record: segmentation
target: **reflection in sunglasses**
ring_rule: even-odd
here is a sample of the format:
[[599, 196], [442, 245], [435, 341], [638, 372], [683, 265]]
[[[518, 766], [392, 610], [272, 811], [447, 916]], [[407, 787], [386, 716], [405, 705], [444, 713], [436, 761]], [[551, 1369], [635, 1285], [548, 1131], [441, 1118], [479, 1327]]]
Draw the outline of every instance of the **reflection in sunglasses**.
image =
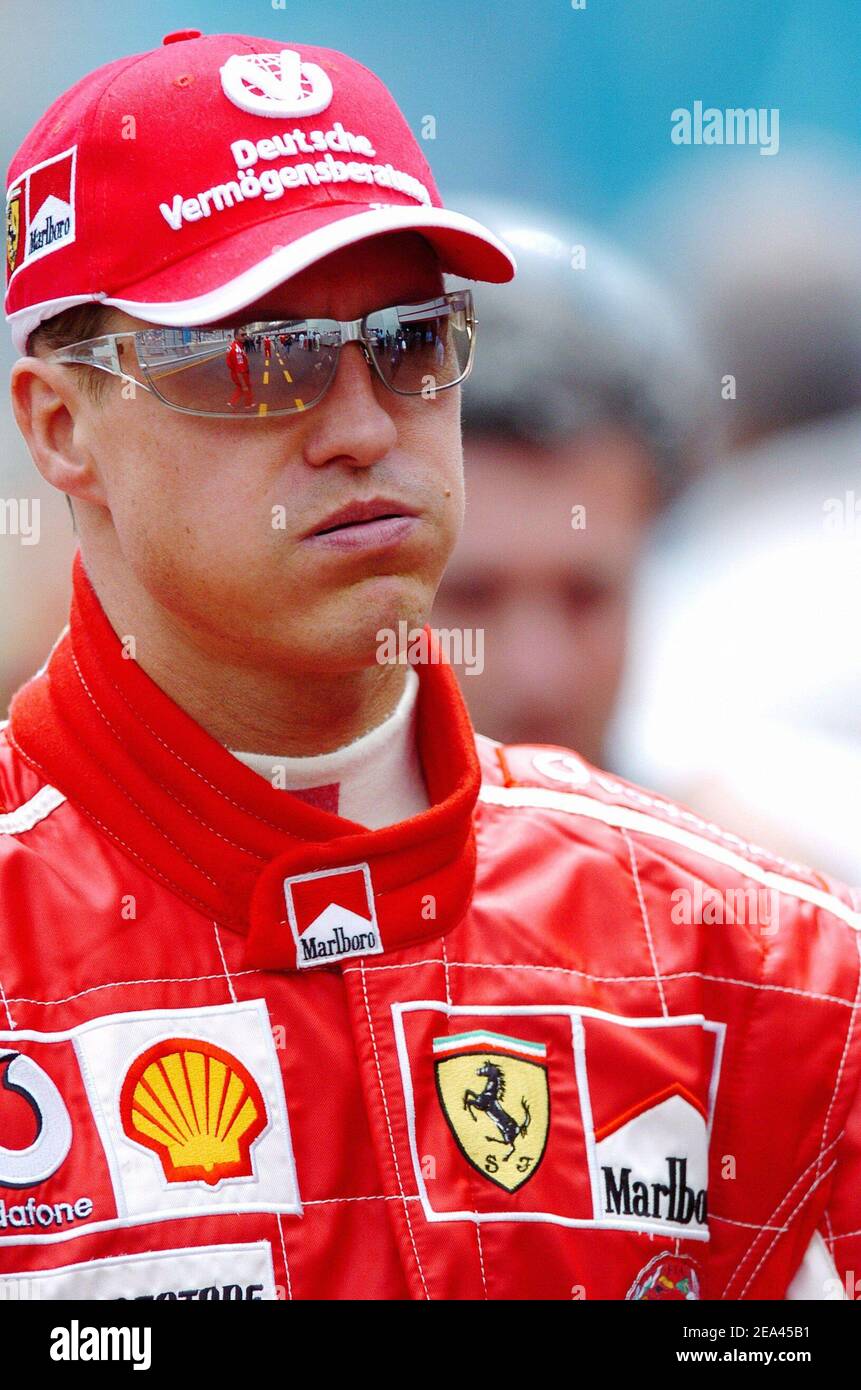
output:
[[475, 321], [469, 291], [456, 291], [422, 303], [394, 306], [369, 313], [365, 318], [343, 323], [333, 319], [278, 320], [217, 329], [154, 327], [123, 334], [108, 334], [59, 350], [54, 360], [92, 365], [137, 380], [154, 391], [165, 404], [186, 412], [225, 418], [297, 413], [319, 402], [334, 378], [342, 345], [358, 342], [377, 378], [398, 395], [435, 397], [436, 392], [463, 381], [471, 366], [475, 337]]

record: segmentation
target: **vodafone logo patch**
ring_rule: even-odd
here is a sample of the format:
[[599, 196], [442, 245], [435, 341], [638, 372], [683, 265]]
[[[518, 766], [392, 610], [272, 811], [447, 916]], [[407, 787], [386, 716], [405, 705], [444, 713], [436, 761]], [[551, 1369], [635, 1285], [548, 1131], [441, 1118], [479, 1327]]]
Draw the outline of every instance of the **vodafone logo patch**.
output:
[[375, 907], [369, 865], [362, 864], [312, 872], [285, 878], [284, 889], [288, 920], [295, 941], [297, 969], [307, 968], [355, 956], [382, 953], [383, 949]]
[[51, 1177], [59, 1168], [67, 1156], [72, 1142], [72, 1127], [68, 1109], [59, 1090], [47, 1072], [26, 1054], [11, 1050], [0, 1052], [0, 1086], [26, 1104], [6, 1108], [1, 1127], [5, 1138], [21, 1120], [21, 1110], [25, 1111], [36, 1133], [29, 1143], [10, 1145], [0, 1144], [0, 1186], [22, 1189], [36, 1186]]
[[230, 101], [239, 108], [254, 115], [271, 117], [310, 116], [325, 110], [333, 99], [332, 81], [319, 65], [302, 61], [300, 53], [286, 48], [279, 53], [251, 54], [237, 54], [230, 57], [220, 70], [222, 89]]

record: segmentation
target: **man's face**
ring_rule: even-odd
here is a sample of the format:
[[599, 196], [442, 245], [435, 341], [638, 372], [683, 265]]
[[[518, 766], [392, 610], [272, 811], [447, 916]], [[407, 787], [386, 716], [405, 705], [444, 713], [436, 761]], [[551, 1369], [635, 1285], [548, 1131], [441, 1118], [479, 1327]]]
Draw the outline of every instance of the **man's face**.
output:
[[[501, 741], [561, 744], [576, 749], [591, 761], [601, 763], [605, 733], [623, 669], [628, 611], [636, 562], [655, 506], [653, 472], [644, 447], [628, 435], [605, 431], [562, 447], [539, 449], [527, 445], [477, 438], [466, 442], [467, 520], [432, 616], [435, 626], [484, 628], [484, 672], [464, 677], [463, 685], [477, 729]], [[572, 511], [575, 506], [584, 508], [585, 526], [572, 528]]]
[[[267, 420], [210, 419], [174, 412], [142, 388], [131, 401], [118, 378], [110, 380], [101, 402], [83, 406], [76, 432], [92, 456], [99, 475], [101, 508], [87, 512], [140, 584], [207, 653], [264, 668], [323, 673], [353, 670], [374, 663], [377, 629], [424, 621], [463, 518], [459, 388], [441, 392], [433, 399], [393, 395], [373, 374], [356, 343], [343, 346], [336, 376], [323, 399], [304, 413]], [[244, 311], [242, 319], [332, 317], [347, 321], [384, 306], [430, 298], [443, 289], [437, 258], [419, 235], [404, 233], [374, 239], [331, 255]], [[335, 512], [354, 502], [380, 502], [379, 511], [408, 518], [393, 527], [356, 526], [318, 535]], [[141, 323], [118, 313], [112, 331], [143, 327]]]

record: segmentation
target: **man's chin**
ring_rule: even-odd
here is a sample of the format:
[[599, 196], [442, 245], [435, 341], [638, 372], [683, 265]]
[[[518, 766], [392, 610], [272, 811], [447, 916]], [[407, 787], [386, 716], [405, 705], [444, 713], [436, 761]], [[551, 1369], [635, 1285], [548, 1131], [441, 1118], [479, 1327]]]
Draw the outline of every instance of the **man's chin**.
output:
[[431, 597], [425, 586], [398, 576], [383, 576], [358, 584], [341, 600], [322, 609], [313, 624], [306, 622], [298, 642], [285, 641], [284, 646], [293, 645], [295, 657], [302, 650], [301, 664], [320, 673], [346, 673], [388, 664], [392, 642], [399, 634], [423, 625], [430, 609]]

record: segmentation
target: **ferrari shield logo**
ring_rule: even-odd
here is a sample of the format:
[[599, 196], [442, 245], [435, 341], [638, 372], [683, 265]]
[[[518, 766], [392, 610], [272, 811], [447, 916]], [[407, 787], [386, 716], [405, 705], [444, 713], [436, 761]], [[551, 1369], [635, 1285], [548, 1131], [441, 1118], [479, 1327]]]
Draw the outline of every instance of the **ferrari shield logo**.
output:
[[12, 192], [6, 207], [6, 241], [7, 273], [10, 274], [17, 268], [19, 250], [21, 242], [20, 232], [21, 188], [19, 187]]
[[550, 1105], [545, 1045], [483, 1031], [434, 1039], [433, 1046], [437, 1090], [443, 1113], [461, 1153], [481, 1175], [512, 1193], [529, 1180], [541, 1162], [549, 1134]]

